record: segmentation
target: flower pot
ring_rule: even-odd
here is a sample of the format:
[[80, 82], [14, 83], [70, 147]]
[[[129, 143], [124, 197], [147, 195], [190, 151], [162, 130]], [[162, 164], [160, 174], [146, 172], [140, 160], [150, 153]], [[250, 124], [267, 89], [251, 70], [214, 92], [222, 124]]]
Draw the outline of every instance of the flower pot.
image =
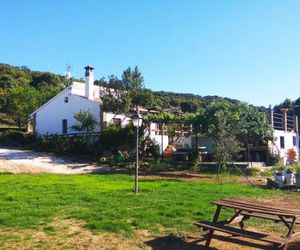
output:
[[275, 180], [278, 184], [280, 188], [284, 187], [284, 183], [285, 177], [284, 176], [280, 174], [281, 175], [277, 174], [275, 176]]
[[300, 188], [300, 173], [299, 173], [295, 175], [296, 179], [296, 186]]
[[286, 173], [285, 175], [286, 181], [286, 185], [293, 185], [294, 183], [294, 174], [292, 173]]

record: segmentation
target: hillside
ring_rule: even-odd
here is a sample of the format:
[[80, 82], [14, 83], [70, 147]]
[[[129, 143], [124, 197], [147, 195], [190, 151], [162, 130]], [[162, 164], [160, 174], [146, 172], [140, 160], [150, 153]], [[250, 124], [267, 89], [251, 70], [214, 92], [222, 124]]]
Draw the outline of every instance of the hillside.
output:
[[0, 119], [1, 125], [6, 124], [10, 125], [20, 123], [25, 124], [27, 115], [28, 115], [38, 107], [54, 96], [63, 88], [68, 84], [64, 77], [59, 75], [48, 72], [31, 71], [28, 67], [25, 66], [17, 67], [6, 64], [0, 64], [0, 110], [1, 114]]
[[[54, 96], [70, 83], [70, 82], [60, 75], [49, 72], [32, 71], [28, 67], [24, 66], [19, 67], [6, 64], [0, 64], [0, 120], [1, 126], [8, 125], [25, 125], [27, 116], [44, 103]], [[154, 93], [155, 99], [157, 106], [164, 109], [168, 108], [177, 109], [186, 112], [196, 112], [206, 107], [207, 105], [216, 100], [227, 100], [234, 103], [240, 102], [237, 100], [228, 98], [224, 98], [216, 96], [202, 96], [191, 94], [159, 91]], [[106, 84], [105, 78], [101, 78], [100, 80], [96, 80], [95, 84], [101, 85]]]

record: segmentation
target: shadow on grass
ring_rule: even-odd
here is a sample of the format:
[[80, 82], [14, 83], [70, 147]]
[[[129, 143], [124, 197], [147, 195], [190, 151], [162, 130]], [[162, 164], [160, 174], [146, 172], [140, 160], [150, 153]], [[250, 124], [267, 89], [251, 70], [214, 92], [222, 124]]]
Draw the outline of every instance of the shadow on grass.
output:
[[200, 246], [194, 242], [187, 242], [183, 239], [179, 237], [173, 236], [166, 236], [164, 237], [159, 237], [149, 241], [145, 242], [144, 243], [149, 246], [154, 250], [171, 250], [175, 249], [188, 250], [196, 250], [203, 249], [205, 248]]
[[[188, 250], [192, 250], [207, 249], [204, 247], [206, 240], [206, 235], [198, 237], [200, 239], [191, 238], [186, 240], [180, 237], [173, 236], [169, 236], [159, 237], [149, 241], [143, 243], [149, 246], [154, 250], [171, 250], [175, 249]], [[222, 250], [222, 244], [232, 243], [240, 246], [240, 249], [243, 249], [245, 247], [249, 247], [268, 250], [275, 249], [280, 249], [275, 247], [271, 244], [261, 244], [257, 242], [253, 242], [248, 239], [241, 238], [232, 236], [214, 235], [212, 241], [213, 246], [213, 241], [218, 240], [218, 248], [210, 247], [209, 249]], [[288, 250], [300, 250], [300, 242], [298, 241], [289, 243]]]

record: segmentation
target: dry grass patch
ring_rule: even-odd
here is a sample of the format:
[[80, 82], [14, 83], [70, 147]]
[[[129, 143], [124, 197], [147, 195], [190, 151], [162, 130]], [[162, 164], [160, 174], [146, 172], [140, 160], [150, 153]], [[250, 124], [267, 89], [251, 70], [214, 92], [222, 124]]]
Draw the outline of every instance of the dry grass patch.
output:
[[95, 233], [88, 229], [84, 228], [84, 222], [72, 219], [55, 219], [52, 223], [45, 225], [41, 225], [35, 229], [0, 228], [0, 248], [3, 249], [92, 249], [114, 249], [119, 250], [127, 249], [131, 250], [140, 249], [152, 249], [143, 244], [143, 240], [151, 240], [151, 234], [146, 230], [140, 230], [135, 233], [133, 237], [127, 238], [123, 235], [114, 233]]

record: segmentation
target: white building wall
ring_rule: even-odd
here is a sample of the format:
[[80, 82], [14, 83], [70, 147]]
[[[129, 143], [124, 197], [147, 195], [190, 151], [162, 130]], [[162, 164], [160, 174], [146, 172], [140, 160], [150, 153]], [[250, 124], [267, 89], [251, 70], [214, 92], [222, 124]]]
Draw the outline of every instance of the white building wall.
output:
[[[286, 132], [282, 130], [274, 130], [274, 142], [273, 147], [272, 149], [273, 153], [279, 153], [281, 158], [283, 159], [285, 165], [287, 162], [287, 152], [289, 149], [293, 149], [296, 151], [297, 155], [297, 160], [299, 160], [299, 135], [296, 135], [298, 134], [292, 131], [293, 132]], [[284, 148], [281, 148], [280, 142], [280, 138], [281, 136], [284, 137]], [[293, 137], [297, 138], [295, 139], [296, 145], [293, 144]]]
[[107, 125], [113, 124], [113, 119], [120, 119], [121, 121], [121, 127], [124, 127], [132, 120], [126, 116], [121, 114], [105, 113], [104, 121], [108, 122], [107, 123]]
[[[71, 126], [75, 124], [75, 120], [73, 117], [74, 114], [80, 111], [89, 111], [94, 114], [96, 119], [98, 123], [95, 129], [95, 133], [100, 131], [100, 107], [99, 103], [85, 98], [81, 96], [73, 95], [69, 95], [69, 89], [67, 88], [59, 94], [56, 98], [51, 101], [46, 105], [36, 112], [36, 132], [39, 134], [62, 134], [62, 120], [67, 118], [68, 129], [67, 133], [73, 133], [78, 131], [72, 131]], [[65, 98], [68, 98], [68, 102], [65, 102]]]
[[158, 135], [157, 132], [159, 129], [158, 124], [150, 121], [149, 128], [147, 135], [145, 132], [145, 136], [149, 136], [149, 138], [158, 144], [160, 148], [160, 153], [161, 153], [168, 147], [169, 141], [168, 135], [163, 135], [162, 137], [159, 133]]
[[158, 146], [159, 144], [160, 149], [160, 153], [162, 153], [167, 147], [169, 143], [168, 136], [166, 135], [163, 136], [163, 139], [161, 135], [149, 135], [150, 139], [157, 143]]

